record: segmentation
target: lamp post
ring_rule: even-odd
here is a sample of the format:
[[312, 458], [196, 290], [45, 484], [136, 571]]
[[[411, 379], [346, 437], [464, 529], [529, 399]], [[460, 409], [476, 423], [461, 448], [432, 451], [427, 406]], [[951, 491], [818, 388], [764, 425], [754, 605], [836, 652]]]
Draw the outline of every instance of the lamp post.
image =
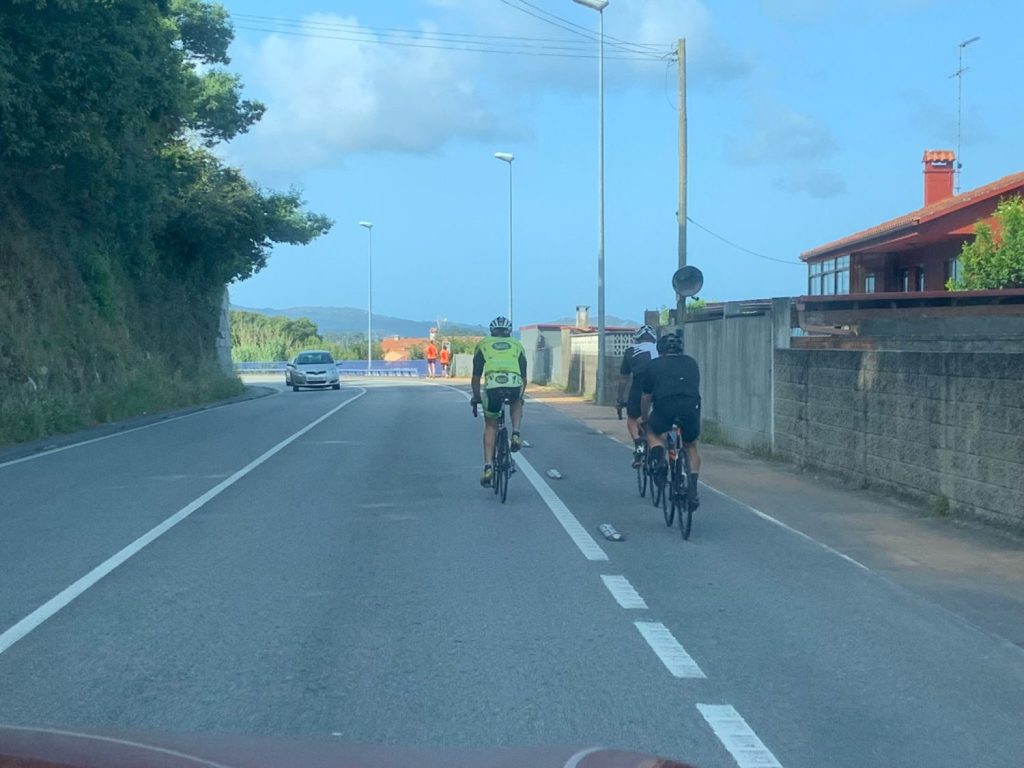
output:
[[513, 176], [512, 167], [514, 159], [513, 153], [502, 152], [498, 152], [493, 155], [497, 159], [507, 163], [509, 170], [509, 254], [508, 277], [508, 318], [511, 323], [513, 316]]
[[369, 221], [360, 221], [359, 225], [367, 229], [368, 235], [368, 316], [367, 320], [368, 326], [367, 351], [367, 375], [370, 372], [372, 359], [372, 233], [373, 223]]
[[604, 194], [604, 36], [603, 13], [610, 0], [572, 0], [578, 4], [585, 6], [599, 13], [599, 70], [598, 96], [599, 106], [598, 133], [598, 330], [598, 350], [596, 400], [598, 404], [604, 404], [605, 390], [605, 283], [604, 279], [605, 243], [604, 231], [605, 227]]

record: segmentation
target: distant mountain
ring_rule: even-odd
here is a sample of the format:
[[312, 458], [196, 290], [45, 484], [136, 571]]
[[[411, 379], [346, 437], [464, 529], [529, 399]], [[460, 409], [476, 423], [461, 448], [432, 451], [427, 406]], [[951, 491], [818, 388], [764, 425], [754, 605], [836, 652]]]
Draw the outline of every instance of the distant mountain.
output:
[[[611, 315], [606, 315], [605, 322], [606, 327], [639, 327], [641, 323]], [[558, 325], [575, 325], [576, 321], [576, 317], [565, 317], [553, 321], [549, 324]], [[589, 314], [589, 322], [596, 327], [597, 321], [597, 312]]]
[[[365, 310], [348, 307], [293, 307], [284, 309], [266, 308], [251, 308], [232, 305], [231, 309], [241, 311], [253, 312], [270, 316], [281, 316], [291, 318], [307, 318], [316, 323], [321, 334], [366, 334], [367, 315]], [[375, 337], [397, 336], [419, 338], [426, 337], [432, 327], [436, 327], [436, 321], [428, 320], [420, 321], [375, 314], [373, 316], [373, 333]], [[442, 333], [447, 334], [470, 335], [485, 335], [487, 330], [484, 326], [469, 324], [447, 322], [442, 325]]]

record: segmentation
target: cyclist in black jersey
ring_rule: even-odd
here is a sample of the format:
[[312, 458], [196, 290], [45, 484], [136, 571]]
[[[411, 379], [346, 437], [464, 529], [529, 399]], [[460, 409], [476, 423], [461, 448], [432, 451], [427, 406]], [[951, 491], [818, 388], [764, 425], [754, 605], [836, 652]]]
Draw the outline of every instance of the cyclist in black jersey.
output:
[[650, 325], [644, 325], [633, 334], [634, 343], [625, 351], [620, 368], [620, 378], [618, 388], [617, 407], [627, 409], [627, 427], [634, 444], [633, 468], [640, 466], [646, 446], [641, 434], [640, 422], [643, 373], [650, 362], [658, 357], [656, 346], [656, 332]]
[[697, 485], [701, 461], [697, 443], [700, 434], [701, 420], [700, 374], [698, 364], [693, 357], [683, 354], [682, 341], [676, 333], [661, 337], [660, 343], [661, 354], [646, 367], [643, 380], [642, 415], [646, 422], [649, 457], [656, 482], [663, 484], [666, 476], [667, 464], [665, 458], [665, 436], [674, 423], [679, 425], [684, 448], [687, 452], [690, 470], [689, 485], [690, 508], [696, 509], [699, 504]]

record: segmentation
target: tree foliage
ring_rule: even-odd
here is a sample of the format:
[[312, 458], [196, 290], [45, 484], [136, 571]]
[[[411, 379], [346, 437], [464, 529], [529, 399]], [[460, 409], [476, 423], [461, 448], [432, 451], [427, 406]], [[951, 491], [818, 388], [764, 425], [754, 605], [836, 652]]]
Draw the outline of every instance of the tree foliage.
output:
[[[265, 112], [262, 103], [244, 98], [240, 79], [226, 69], [233, 32], [226, 10], [211, 0], [0, 0], [0, 415], [28, 387], [25, 403], [16, 405], [38, 425], [46, 403], [62, 402], [70, 411], [62, 426], [128, 415], [134, 407], [151, 410], [159, 403], [179, 402], [202, 389], [187, 379], [219, 375], [214, 350], [225, 283], [246, 278], [263, 268], [276, 243], [306, 243], [330, 229], [329, 219], [306, 211], [298, 191], [266, 192], [220, 160], [210, 149], [247, 131]], [[18, 430], [18, 440], [56, 426]], [[155, 383], [175, 390], [155, 394]]]
[[1024, 288], [1024, 200], [1019, 195], [1000, 201], [995, 212], [996, 227], [982, 221], [975, 225], [975, 241], [964, 244], [960, 257], [961, 278], [956, 281], [950, 280], [946, 286], [951, 290], [975, 290], [1017, 288]]
[[[231, 311], [232, 357], [237, 362], [275, 362], [289, 359], [302, 350], [311, 349], [324, 349], [330, 351], [337, 360], [364, 360], [366, 356], [366, 337], [358, 334], [329, 339], [321, 337], [317, 324], [307, 318], [289, 318], [242, 311]], [[379, 342], [373, 344], [374, 359], [381, 359], [382, 351]]]

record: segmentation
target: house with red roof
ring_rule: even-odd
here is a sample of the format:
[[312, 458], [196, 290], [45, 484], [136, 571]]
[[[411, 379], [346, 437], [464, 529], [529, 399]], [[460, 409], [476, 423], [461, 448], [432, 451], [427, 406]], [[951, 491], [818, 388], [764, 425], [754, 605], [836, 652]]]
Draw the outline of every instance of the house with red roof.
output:
[[924, 205], [916, 210], [802, 253], [801, 258], [808, 266], [808, 296], [905, 292], [943, 291], [948, 279], [959, 277], [959, 255], [964, 244], [974, 240], [973, 226], [980, 221], [992, 222], [995, 208], [1003, 198], [1024, 194], [1024, 172], [1009, 175], [984, 186], [959, 194], [953, 194], [956, 159], [952, 150], [928, 150], [923, 155]]

